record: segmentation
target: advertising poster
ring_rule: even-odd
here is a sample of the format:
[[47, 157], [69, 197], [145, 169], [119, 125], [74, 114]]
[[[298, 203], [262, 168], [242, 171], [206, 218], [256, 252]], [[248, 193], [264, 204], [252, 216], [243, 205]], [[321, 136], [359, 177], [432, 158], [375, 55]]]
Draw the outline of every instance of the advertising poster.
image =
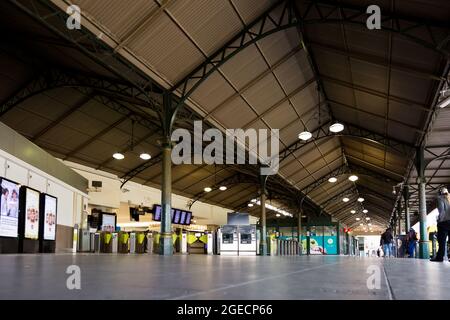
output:
[[319, 255], [326, 254], [326, 252], [324, 250], [323, 241], [323, 237], [321, 236], [311, 236], [310, 239], [310, 254], [313, 255]]
[[0, 179], [1, 183], [0, 216], [0, 236], [7, 237], [18, 237], [18, 227], [19, 205], [19, 193], [20, 185], [9, 181], [4, 179]]
[[25, 238], [30, 239], [38, 239], [39, 235], [39, 201], [40, 196], [39, 192], [30, 189], [26, 189], [25, 215]]
[[116, 219], [115, 215], [103, 214], [102, 215], [102, 222], [101, 231], [105, 231], [114, 232], [115, 230], [115, 223]]
[[56, 236], [56, 220], [57, 202], [56, 198], [46, 195], [45, 197], [44, 228], [44, 240], [55, 240]]
[[337, 254], [337, 236], [324, 236], [324, 243], [325, 253], [328, 254]]

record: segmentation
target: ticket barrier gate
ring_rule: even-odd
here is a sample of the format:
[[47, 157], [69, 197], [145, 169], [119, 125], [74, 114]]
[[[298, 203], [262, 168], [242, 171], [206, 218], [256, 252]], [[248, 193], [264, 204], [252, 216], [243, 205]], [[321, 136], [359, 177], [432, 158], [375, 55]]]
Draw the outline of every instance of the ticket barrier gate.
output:
[[153, 254], [154, 252], [154, 236], [152, 232], [148, 232], [147, 235], [147, 247], [146, 249], [148, 254]]
[[145, 243], [146, 239], [145, 234], [144, 232], [136, 232], [135, 235], [135, 253], [141, 254], [145, 253]]
[[118, 237], [118, 252], [121, 253], [128, 253], [129, 239], [129, 234], [126, 232], [119, 232]]
[[284, 255], [282, 256], [289, 255], [299, 255], [301, 251], [300, 252], [300, 247], [298, 241], [299, 240], [292, 240], [276, 239], [275, 242], [276, 240], [277, 255]]
[[104, 231], [100, 233], [100, 252], [103, 253], [112, 253], [112, 236], [111, 232], [108, 232]]
[[96, 233], [91, 233], [90, 250], [91, 252], [98, 253], [100, 252], [100, 233], [98, 232], [94, 232]]
[[112, 253], [117, 253], [118, 251], [118, 234], [119, 233], [115, 232], [113, 233], [112, 234]]

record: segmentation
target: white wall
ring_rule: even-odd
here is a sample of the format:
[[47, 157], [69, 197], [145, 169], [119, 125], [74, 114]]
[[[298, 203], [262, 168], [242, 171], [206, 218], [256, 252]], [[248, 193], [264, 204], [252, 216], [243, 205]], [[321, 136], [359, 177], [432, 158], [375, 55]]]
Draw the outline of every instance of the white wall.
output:
[[80, 223], [81, 215], [81, 204], [83, 197], [88, 196], [80, 191], [38, 169], [0, 149], [0, 176], [6, 178], [37, 190], [44, 193], [47, 193], [58, 198], [57, 217], [57, 224], [66, 226], [73, 227], [75, 223]]
[[[89, 192], [89, 204], [92, 206], [102, 206], [116, 209], [120, 209], [120, 203], [128, 202], [132, 205], [152, 206], [161, 203], [161, 190], [132, 182], [127, 182], [123, 189], [130, 190], [124, 193], [120, 189], [121, 182], [118, 177], [108, 173], [70, 162], [65, 161], [63, 162], [88, 180], [90, 186], [92, 180], [97, 180], [102, 181], [102, 188], [101, 192]], [[198, 224], [204, 225], [208, 224], [223, 225], [227, 223], [227, 213], [234, 210], [196, 201], [191, 209]], [[187, 204], [190, 199], [173, 193], [172, 198], [172, 207], [182, 209], [188, 209]], [[255, 224], [257, 221], [257, 217], [250, 217], [250, 223]]]

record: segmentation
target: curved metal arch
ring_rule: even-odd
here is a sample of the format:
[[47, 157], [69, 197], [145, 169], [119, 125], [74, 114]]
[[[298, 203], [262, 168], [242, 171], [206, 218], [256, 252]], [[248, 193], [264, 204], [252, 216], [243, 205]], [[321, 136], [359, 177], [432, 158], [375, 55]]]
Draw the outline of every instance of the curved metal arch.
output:
[[[311, 2], [310, 6], [326, 5], [334, 7], [332, 11], [325, 17], [310, 19], [306, 16], [311, 12], [310, 7], [304, 16], [300, 16], [294, 0], [284, 0], [276, 3], [272, 6], [219, 49], [172, 87], [170, 91], [174, 93], [181, 90], [179, 100], [172, 112], [169, 124], [171, 128], [176, 117], [177, 111], [199, 86], [213, 73], [233, 57], [251, 45], [272, 34], [294, 27], [298, 27], [305, 24], [330, 23], [345, 23], [349, 24], [366, 25], [359, 21], [351, 20], [366, 14], [365, 9], [339, 4], [334, 4], [318, 1]], [[425, 47], [433, 50], [445, 56], [449, 56], [450, 53], [438, 46], [428, 42], [413, 35], [407, 33], [412, 27], [405, 28], [401, 29], [399, 21], [409, 21], [408, 19], [395, 17], [391, 15], [385, 15], [384, 17], [392, 20], [397, 28], [390, 28], [383, 25], [381, 31], [397, 33]], [[337, 9], [342, 11], [343, 9], [355, 11], [359, 13], [350, 17], [344, 17], [341, 19], [328, 18]], [[283, 6], [280, 17], [273, 17], [274, 14], [280, 6]], [[271, 29], [264, 29], [268, 21], [273, 24]], [[422, 26], [422, 23], [416, 22], [415, 27]], [[188, 87], [190, 82], [194, 82], [192, 86]], [[251, 30], [258, 26], [258, 30]], [[235, 43], [239, 43], [238, 47]]]

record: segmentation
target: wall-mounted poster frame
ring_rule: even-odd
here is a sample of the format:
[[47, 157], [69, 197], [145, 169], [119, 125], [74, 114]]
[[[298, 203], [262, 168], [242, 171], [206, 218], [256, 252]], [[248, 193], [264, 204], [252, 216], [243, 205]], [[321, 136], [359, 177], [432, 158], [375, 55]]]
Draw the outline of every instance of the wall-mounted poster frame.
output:
[[39, 252], [46, 253], [54, 253], [56, 246], [57, 219], [58, 199], [51, 195], [45, 193], [41, 193], [40, 205], [40, 209], [39, 240]]

